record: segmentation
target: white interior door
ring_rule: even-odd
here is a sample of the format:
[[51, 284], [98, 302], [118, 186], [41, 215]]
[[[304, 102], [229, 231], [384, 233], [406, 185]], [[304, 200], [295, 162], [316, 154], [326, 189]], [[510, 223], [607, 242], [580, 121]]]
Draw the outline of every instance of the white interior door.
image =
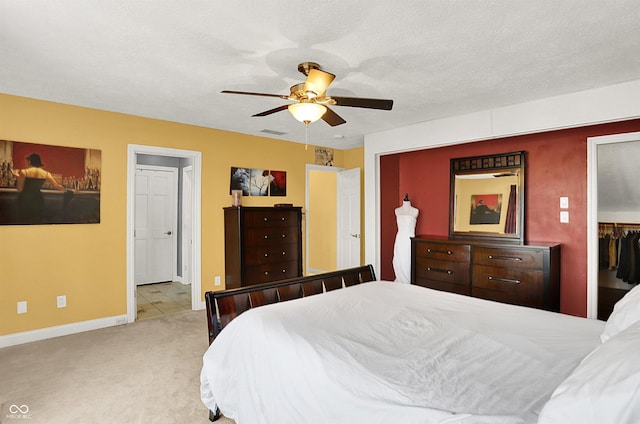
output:
[[134, 266], [135, 284], [139, 285], [173, 280], [176, 261], [175, 242], [176, 223], [177, 169], [136, 165], [134, 235], [135, 241]]
[[360, 224], [360, 205], [361, 199], [360, 180], [361, 168], [354, 168], [338, 173], [337, 186], [337, 232], [338, 230], [337, 239], [338, 243], [337, 250], [337, 265], [338, 269], [360, 266], [360, 239], [361, 235]]

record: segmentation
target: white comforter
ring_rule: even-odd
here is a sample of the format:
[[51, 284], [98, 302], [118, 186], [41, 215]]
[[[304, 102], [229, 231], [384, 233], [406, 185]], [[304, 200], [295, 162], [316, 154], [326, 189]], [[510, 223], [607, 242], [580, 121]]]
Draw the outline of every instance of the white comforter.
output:
[[512, 423], [533, 422], [553, 390], [599, 342], [603, 322], [503, 304], [402, 284], [386, 282], [370, 282], [315, 296], [257, 308], [244, 313], [232, 321], [218, 336], [205, 354], [201, 377], [201, 398], [212, 411], [218, 406], [223, 414], [241, 424], [274, 423], [435, 423]]

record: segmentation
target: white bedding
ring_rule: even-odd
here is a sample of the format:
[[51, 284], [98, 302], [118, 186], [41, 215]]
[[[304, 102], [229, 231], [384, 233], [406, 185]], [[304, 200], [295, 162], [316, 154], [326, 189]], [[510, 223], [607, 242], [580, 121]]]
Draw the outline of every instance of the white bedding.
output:
[[481, 300], [404, 284], [385, 282], [369, 282], [315, 296], [252, 309], [237, 317], [219, 334], [205, 354], [201, 376], [201, 398], [212, 411], [218, 406], [223, 414], [241, 424], [270, 423], [460, 423], [533, 423], [554, 389], [567, 377], [585, 356], [599, 344], [604, 322]]

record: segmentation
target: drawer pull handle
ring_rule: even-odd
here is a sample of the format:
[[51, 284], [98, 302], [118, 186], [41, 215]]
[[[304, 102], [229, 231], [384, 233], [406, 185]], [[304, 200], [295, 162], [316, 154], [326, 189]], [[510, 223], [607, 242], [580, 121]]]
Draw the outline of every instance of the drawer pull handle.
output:
[[268, 235], [264, 235], [264, 239], [268, 239]]
[[269, 271], [265, 271], [264, 274], [265, 275], [269, 275]]
[[500, 256], [498, 256], [488, 255], [488, 259], [502, 260], [518, 262], [520, 262], [524, 259], [518, 257]]
[[286, 251], [282, 251], [282, 254], [283, 256], [286, 255]]
[[268, 253], [264, 253], [264, 257], [268, 257]]
[[488, 280], [489, 280], [508, 283], [513, 284], [521, 284], [521, 281], [516, 279], [510, 279], [498, 277], [488, 276]]
[[427, 267], [427, 271], [439, 272], [440, 273], [445, 273], [449, 275], [450, 275], [454, 274], [452, 270], [442, 269]]
[[281, 221], [285, 222], [283, 221], [286, 221], [286, 219], [287, 218], [283, 217], [282, 216]]
[[282, 238], [286, 238], [286, 234], [282, 234], [282, 236], [281, 234]]
[[434, 250], [430, 248], [427, 248], [427, 253], [444, 253], [448, 255], [452, 255], [454, 253], [450, 250]]
[[286, 273], [286, 269], [282, 269], [282, 273]]

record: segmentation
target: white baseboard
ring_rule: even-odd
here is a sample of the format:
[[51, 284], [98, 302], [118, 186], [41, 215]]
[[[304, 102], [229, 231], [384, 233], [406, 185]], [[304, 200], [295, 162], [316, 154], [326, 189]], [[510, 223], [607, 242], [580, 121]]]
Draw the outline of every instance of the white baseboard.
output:
[[6, 335], [0, 337], [0, 348], [12, 346], [36, 341], [94, 330], [113, 326], [122, 325], [127, 323], [127, 315], [121, 315], [68, 324]]

